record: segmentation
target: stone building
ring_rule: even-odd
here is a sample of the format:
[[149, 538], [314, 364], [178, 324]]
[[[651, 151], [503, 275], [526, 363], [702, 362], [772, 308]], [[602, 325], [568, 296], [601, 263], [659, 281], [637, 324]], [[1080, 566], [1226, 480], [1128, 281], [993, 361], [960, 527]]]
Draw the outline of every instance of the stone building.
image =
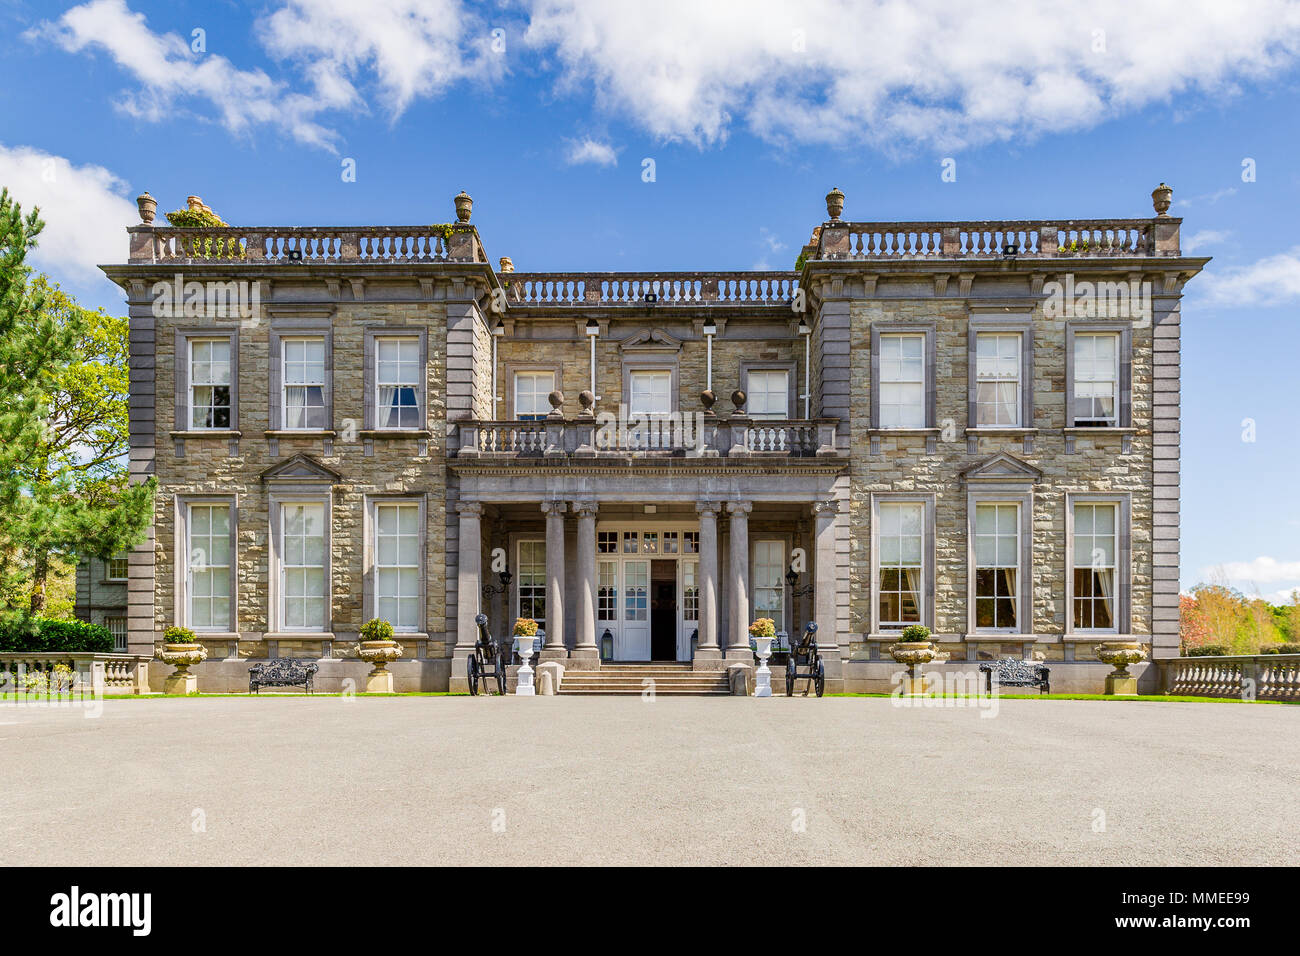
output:
[[131, 352], [131, 470], [160, 481], [152, 536], [129, 556], [129, 647], [147, 654], [172, 622], [199, 631], [210, 658], [197, 669], [202, 690], [243, 687], [250, 658], [297, 656], [321, 660], [317, 686], [334, 689], [368, 671], [355, 655], [358, 627], [376, 615], [395, 624], [406, 656], [392, 666], [400, 690], [461, 688], [480, 610], [499, 636], [519, 617], [536, 618], [545, 634], [541, 655], [576, 672], [616, 673], [619, 661], [663, 661], [704, 676], [752, 660], [747, 625], [764, 616], [792, 635], [816, 619], [829, 690], [889, 690], [897, 668], [886, 650], [907, 623], [927, 624], [947, 659], [932, 669], [963, 674], [990, 657], [1038, 657], [1053, 664], [1053, 689], [1098, 691], [1108, 669], [1094, 657], [1097, 642], [1132, 635], [1159, 658], [1178, 655], [1179, 304], [1183, 286], [1208, 260], [1184, 257], [1163, 183], [1151, 218], [1089, 221], [847, 222], [836, 190], [793, 272], [527, 273], [490, 261], [462, 193], [451, 226], [176, 229], [158, 226], [146, 193], [126, 263], [103, 267], [128, 293]]
[[124, 651], [127, 646], [127, 633], [129, 554], [124, 552], [107, 558], [96, 556], [84, 556], [79, 559], [76, 570], [74, 614], [77, 619], [105, 626], [114, 635], [115, 649]]

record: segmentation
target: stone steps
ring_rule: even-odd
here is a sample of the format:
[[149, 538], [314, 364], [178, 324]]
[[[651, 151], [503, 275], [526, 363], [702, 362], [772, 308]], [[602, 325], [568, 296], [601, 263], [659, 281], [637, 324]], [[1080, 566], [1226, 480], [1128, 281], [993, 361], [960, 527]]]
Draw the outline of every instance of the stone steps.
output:
[[700, 696], [726, 696], [731, 692], [725, 671], [694, 671], [689, 663], [663, 662], [603, 665], [600, 670], [566, 670], [561, 681], [560, 694], [565, 695], [640, 695], [652, 689], [655, 695]]

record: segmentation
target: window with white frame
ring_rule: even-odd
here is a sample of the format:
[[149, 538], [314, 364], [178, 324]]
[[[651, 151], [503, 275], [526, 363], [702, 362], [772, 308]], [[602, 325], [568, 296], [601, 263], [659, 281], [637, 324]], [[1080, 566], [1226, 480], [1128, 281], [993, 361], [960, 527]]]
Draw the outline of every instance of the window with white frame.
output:
[[375, 341], [376, 381], [376, 427], [382, 429], [418, 429], [421, 425], [420, 395], [421, 391], [420, 343], [418, 337], [376, 336]]
[[325, 385], [326, 346], [324, 337], [284, 337], [281, 341], [282, 369], [282, 392], [283, 428], [293, 430], [318, 430], [326, 428]]
[[976, 426], [1021, 426], [1021, 359], [1022, 337], [1020, 333], [996, 332], [977, 332], [976, 340]]
[[1020, 522], [1019, 505], [1014, 503], [977, 503], [975, 510], [974, 534], [975, 590], [975, 625], [977, 629], [1016, 632], [1018, 628], [1018, 602], [1020, 582]]
[[909, 624], [922, 623], [922, 598], [924, 587], [925, 506], [923, 502], [881, 502], [877, 507], [878, 589], [879, 625], [883, 628], [900, 628]]
[[106, 560], [106, 580], [116, 582], [129, 580], [129, 559], [126, 552], [119, 552]]
[[546, 613], [546, 585], [545, 542], [540, 540], [519, 541], [518, 548], [518, 582], [517, 595], [518, 605], [517, 618], [531, 618], [537, 622], [539, 629], [545, 629]]
[[616, 621], [618, 617], [618, 561], [599, 561], [598, 566], [597, 619], [601, 621]]
[[682, 585], [683, 591], [682, 610], [684, 622], [696, 622], [699, 618], [699, 598], [698, 561], [684, 560], [681, 562], [682, 568]]
[[889, 333], [879, 335], [879, 427], [887, 428], [894, 427], [917, 428], [926, 426], [925, 335], [918, 333]]
[[1074, 345], [1073, 366], [1073, 424], [1077, 427], [1105, 427], [1119, 425], [1120, 354], [1121, 336], [1114, 332], [1098, 333], [1076, 332], [1073, 336]]
[[515, 373], [514, 384], [515, 418], [519, 420], [542, 420], [550, 413], [549, 394], [556, 388], [554, 371], [520, 371]]
[[671, 370], [663, 370], [633, 370], [629, 372], [629, 384], [628, 409], [630, 414], [647, 415], [669, 414], [673, 409], [671, 389], [672, 379]]
[[1075, 631], [1117, 631], [1117, 569], [1119, 506], [1113, 502], [1075, 502], [1073, 506], [1073, 573], [1072, 624]]
[[774, 620], [777, 631], [784, 628], [784, 605], [785, 585], [784, 576], [786, 569], [784, 541], [776, 540], [755, 540], [753, 547], [753, 562], [751, 572], [751, 581], [754, 598], [754, 618], [765, 617]]
[[229, 429], [231, 425], [231, 343], [229, 338], [209, 339], [191, 337], [187, 339], [189, 351], [189, 388], [190, 428], [198, 430], [207, 429]]
[[421, 580], [422, 556], [420, 547], [419, 504], [415, 502], [379, 502], [374, 505], [374, 572], [375, 616], [390, 623], [398, 631], [415, 632], [420, 624]]
[[[281, 525], [280, 586], [280, 626], [286, 631], [324, 631], [328, 624], [326, 523], [327, 509], [321, 502], [283, 502], [279, 509]], [[414, 558], [418, 567], [418, 555], [400, 554], [403, 544], [412, 549], [399, 531], [398, 535], [381, 537], [384, 547], [390, 549], [396, 540], [400, 559]], [[385, 617], [396, 626], [397, 622]]]
[[624, 567], [625, 621], [648, 621], [649, 605], [648, 597], [650, 565], [650, 561], [626, 561]]
[[231, 627], [230, 585], [231, 565], [230, 542], [230, 506], [226, 504], [211, 504], [193, 503], [188, 506], [187, 526], [186, 570], [189, 627], [197, 631], [229, 631]]
[[122, 616], [105, 616], [104, 625], [113, 636], [115, 652], [125, 652], [127, 648], [127, 618]]
[[750, 416], [755, 419], [786, 419], [789, 415], [789, 392], [788, 371], [783, 369], [752, 369], [747, 372], [747, 406]]

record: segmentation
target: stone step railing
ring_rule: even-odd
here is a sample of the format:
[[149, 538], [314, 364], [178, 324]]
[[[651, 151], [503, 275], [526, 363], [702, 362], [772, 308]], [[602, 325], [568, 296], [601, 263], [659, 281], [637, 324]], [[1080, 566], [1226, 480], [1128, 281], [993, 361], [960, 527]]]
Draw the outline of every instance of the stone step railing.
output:
[[516, 306], [598, 306], [657, 305], [671, 306], [728, 305], [789, 305], [797, 291], [798, 277], [794, 272], [668, 272], [662, 273], [502, 273], [500, 278], [506, 290], [507, 303]]
[[55, 666], [62, 664], [70, 668], [76, 675], [72, 690], [74, 694], [143, 694], [149, 692], [148, 669], [152, 657], [121, 653], [71, 652], [0, 652], [0, 694], [23, 696], [32, 687], [50, 689], [56, 687]]
[[890, 260], [937, 258], [967, 259], [1084, 257], [1089, 258], [1121, 258], [1179, 254], [1178, 219], [1167, 217], [1152, 219], [1040, 221], [900, 222], [852, 222], [830, 223], [820, 228], [815, 259]]
[[181, 228], [138, 226], [129, 229], [131, 241], [130, 263], [369, 264], [406, 264], [487, 261], [475, 229], [466, 227], [424, 226], [332, 227], [251, 227]]
[[458, 423], [458, 458], [516, 458], [520, 459], [649, 456], [791, 458], [834, 457], [842, 454], [836, 447], [837, 419], [759, 421], [738, 415], [725, 421], [711, 416], [674, 414], [616, 419], [613, 415], [574, 419], [550, 418], [538, 421], [500, 421], [472, 420]]
[[1300, 701], [1300, 654], [1286, 655], [1212, 656], [1178, 658], [1156, 661], [1162, 670], [1162, 686], [1166, 694], [1285, 701]]

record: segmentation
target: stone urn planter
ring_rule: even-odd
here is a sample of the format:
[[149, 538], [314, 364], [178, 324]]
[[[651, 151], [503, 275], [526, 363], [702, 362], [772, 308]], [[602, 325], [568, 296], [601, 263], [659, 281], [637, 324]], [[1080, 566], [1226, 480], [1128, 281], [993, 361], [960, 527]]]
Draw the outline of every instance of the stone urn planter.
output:
[[1153, 207], [1158, 216], [1166, 216], [1171, 205], [1173, 189], [1162, 182], [1152, 192]]
[[164, 632], [164, 648], [156, 653], [157, 659], [177, 669], [164, 680], [164, 692], [169, 695], [187, 695], [197, 693], [197, 676], [189, 671], [190, 667], [198, 664], [207, 659], [207, 651], [198, 641], [193, 632], [186, 628], [170, 627]]
[[906, 665], [908, 670], [902, 689], [904, 696], [926, 696], [925, 680], [921, 673], [920, 667], [934, 660], [936, 656], [936, 648], [929, 639], [930, 633], [929, 629], [921, 625], [911, 625], [904, 628], [901, 634], [902, 640], [889, 646], [888, 651], [898, 663]]
[[1099, 660], [1116, 668], [1106, 677], [1105, 690], [1106, 695], [1125, 696], [1137, 696], [1137, 678], [1127, 672], [1128, 665], [1140, 662], [1145, 659], [1146, 655], [1141, 643], [1135, 640], [1117, 640], [1104, 642], [1095, 647], [1095, 652]]
[[393, 639], [393, 629], [389, 622], [378, 619], [372, 619], [363, 625], [360, 632], [357, 653], [361, 660], [372, 665], [372, 670], [368, 673], [366, 683], [366, 693], [394, 693], [393, 673], [387, 669], [387, 664], [400, 658], [405, 649]]
[[844, 208], [844, 204], [845, 194], [835, 186], [825, 197], [827, 211], [830, 219], [835, 222], [839, 220]]
[[463, 190], [453, 198], [458, 221], [462, 223], [468, 223], [471, 217], [473, 204], [473, 199]]
[[753, 643], [755, 656], [759, 659], [759, 666], [755, 673], [755, 697], [772, 697], [771, 674], [768, 661], [771, 655], [773, 640], [775, 636], [775, 621], [769, 618], [759, 618], [750, 625], [749, 630]]
[[151, 225], [154, 221], [156, 215], [157, 203], [156, 199], [146, 191], [137, 197], [137, 208], [143, 224], [147, 225]]

